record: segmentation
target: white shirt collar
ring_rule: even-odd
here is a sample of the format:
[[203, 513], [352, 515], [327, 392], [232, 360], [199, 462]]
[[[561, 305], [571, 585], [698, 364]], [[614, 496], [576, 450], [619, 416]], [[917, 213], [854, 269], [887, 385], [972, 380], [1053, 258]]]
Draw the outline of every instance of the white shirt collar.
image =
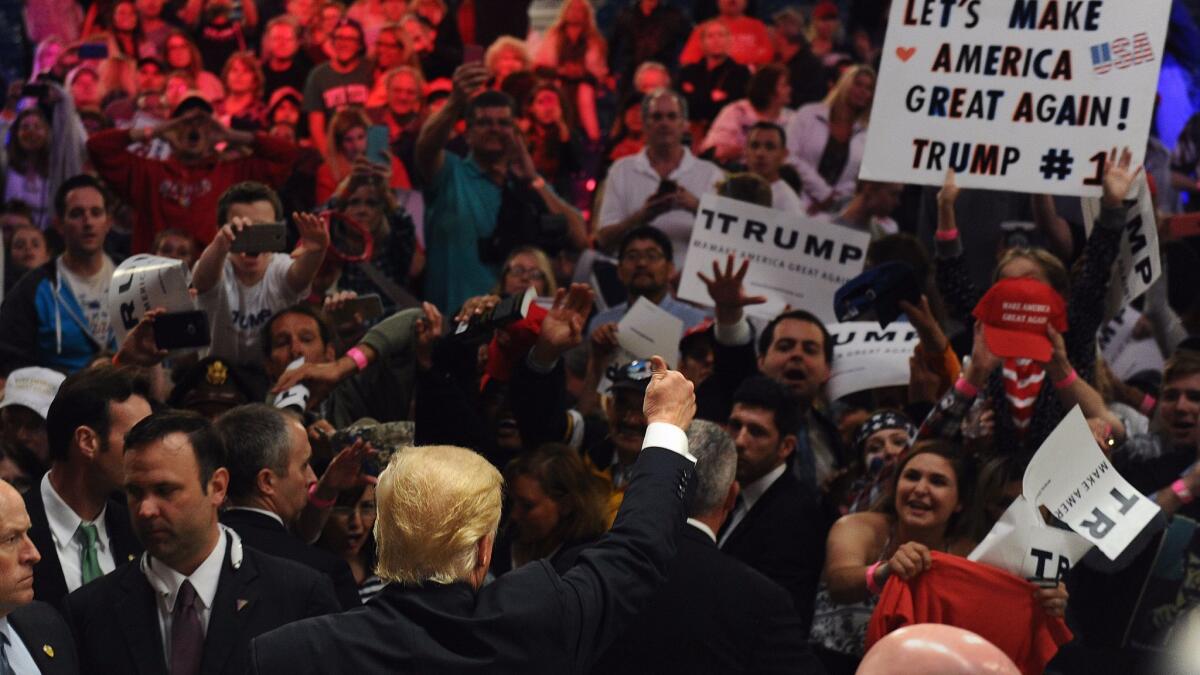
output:
[[256, 513], [270, 517], [286, 528], [286, 525], [282, 519], [277, 513], [267, 510], [255, 507], [243, 506], [231, 506], [226, 509], [226, 511], [246, 511]]
[[[688, 172], [698, 161], [685, 144], [682, 148], [683, 152], [679, 165], [673, 170], [667, 178], [674, 180], [679, 176]], [[643, 173], [656, 179], [660, 178], [659, 174], [651, 165], [648, 156], [647, 149], [643, 148], [635, 157], [635, 165], [641, 173]]]
[[763, 476], [747, 485], [742, 487], [741, 491], [741, 495], [745, 505], [745, 510], [748, 512], [776, 480], [780, 478], [787, 469], [786, 463], [781, 463], [780, 465]]
[[689, 524], [702, 532], [712, 540], [714, 544], [718, 541], [716, 535], [708, 525], [696, 519], [688, 517], [686, 521]]
[[163, 597], [168, 612], [172, 612], [180, 587], [185, 580], [190, 581], [204, 609], [211, 608], [216, 594], [223, 562], [228, 544], [228, 539], [224, 528], [220, 528], [217, 543], [207, 557], [190, 576], [183, 575], [152, 556], [148, 556], [149, 563], [145, 568], [147, 580], [153, 589]]
[[[83, 520], [57, 493], [50, 481], [50, 473], [46, 472], [41, 481], [40, 490], [52, 536], [61, 546], [74, 539]], [[98, 551], [106, 551], [109, 540], [105, 517], [107, 506], [107, 501], [96, 519], [90, 522], [96, 526], [98, 534], [96, 544]]]

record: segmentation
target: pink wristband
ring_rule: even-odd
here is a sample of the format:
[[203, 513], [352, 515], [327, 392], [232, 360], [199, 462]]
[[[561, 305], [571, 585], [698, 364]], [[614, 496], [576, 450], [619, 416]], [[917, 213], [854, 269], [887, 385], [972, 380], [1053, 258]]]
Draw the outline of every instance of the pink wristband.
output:
[[[1151, 415], [1157, 403], [1156, 399], [1151, 394], [1146, 393], [1140, 405], [1140, 411], [1147, 416]], [[114, 364], [115, 362], [115, 356], [114, 358]]]
[[1061, 380], [1053, 384], [1056, 389], [1065, 389], [1071, 386], [1078, 378], [1078, 374], [1076, 370], [1072, 368], [1072, 369], [1068, 376]]
[[1180, 500], [1184, 505], [1191, 503], [1195, 497], [1188, 488], [1182, 479], [1176, 479], [1170, 487], [1172, 491]]
[[883, 563], [877, 562], [868, 567], [866, 571], [866, 584], [869, 592], [874, 595], [879, 595], [882, 590], [877, 581], [875, 575], [876, 569]]
[[346, 351], [345, 355], [351, 358], [356, 365], [358, 371], [363, 371], [369, 364], [366, 356], [359, 347], [355, 346]]
[[935, 239], [939, 241], [955, 241], [959, 236], [958, 228], [950, 230], [939, 230], [935, 231]]
[[975, 398], [978, 394], [979, 391], [977, 387], [968, 381], [967, 381], [965, 377], [960, 377], [956, 382], [954, 386], [955, 390], [962, 395], [968, 398]]
[[316, 483], [312, 483], [308, 491], [309, 503], [319, 509], [327, 509], [333, 507], [336, 502], [336, 498], [327, 500], [321, 500], [316, 495], [318, 484]]

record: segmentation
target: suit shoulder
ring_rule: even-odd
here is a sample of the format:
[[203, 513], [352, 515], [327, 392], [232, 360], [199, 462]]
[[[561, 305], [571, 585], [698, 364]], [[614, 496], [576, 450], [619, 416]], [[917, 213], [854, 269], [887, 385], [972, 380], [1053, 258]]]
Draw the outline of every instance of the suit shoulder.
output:
[[75, 614], [85, 614], [94, 608], [101, 609], [107, 613], [110, 609], [108, 605], [110, 596], [119, 587], [130, 579], [131, 575], [142, 575], [138, 560], [136, 558], [117, 567], [113, 572], [100, 577], [68, 594], [64, 601], [64, 610], [68, 615]]
[[60, 626], [66, 629], [66, 624], [61, 614], [51, 604], [41, 601], [36, 600], [13, 610], [9, 616], [10, 620], [21, 622], [40, 627], [53, 626]]
[[248, 546], [244, 548], [245, 556], [252, 558], [260, 573], [260, 577], [265, 577], [278, 584], [292, 588], [306, 588], [327, 580], [325, 575], [300, 562], [270, 554]]

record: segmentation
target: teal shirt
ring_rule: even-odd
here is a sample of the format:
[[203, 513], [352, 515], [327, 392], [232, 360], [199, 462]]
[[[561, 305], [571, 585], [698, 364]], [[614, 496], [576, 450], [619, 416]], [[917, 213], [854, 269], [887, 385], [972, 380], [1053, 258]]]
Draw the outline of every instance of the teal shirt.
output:
[[474, 296], [489, 293], [497, 281], [496, 270], [480, 261], [478, 240], [491, 235], [495, 227], [501, 201], [501, 188], [488, 177], [472, 158], [465, 159], [447, 151], [443, 153], [444, 163], [425, 191], [426, 209], [424, 226], [427, 261], [425, 287], [425, 299], [437, 306], [443, 313], [450, 314], [457, 311], [465, 300]]

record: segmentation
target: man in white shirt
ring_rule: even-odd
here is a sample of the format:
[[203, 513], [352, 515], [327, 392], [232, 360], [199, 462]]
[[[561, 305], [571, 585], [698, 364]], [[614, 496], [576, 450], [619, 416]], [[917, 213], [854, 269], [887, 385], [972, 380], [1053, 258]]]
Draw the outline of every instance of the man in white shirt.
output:
[[30, 536], [43, 555], [34, 569], [34, 589], [39, 599], [58, 606], [69, 592], [109, 572], [137, 555], [142, 549], [133, 533], [127, 506], [111, 497], [124, 483], [123, 455], [125, 433], [151, 412], [145, 383], [123, 369], [109, 366], [86, 369], [69, 377], [62, 383], [47, 412], [47, 435], [51, 468], [34, 488], [25, 493], [25, 502], [32, 523]]
[[30, 520], [19, 493], [8, 482], [0, 481], [0, 673], [77, 674], [79, 670], [70, 629], [50, 604], [34, 600], [33, 567], [41, 558], [29, 535]]
[[674, 249], [673, 265], [682, 271], [700, 196], [711, 191], [724, 174], [715, 164], [694, 157], [683, 141], [687, 125], [687, 104], [679, 94], [669, 89], [659, 89], [647, 95], [641, 104], [646, 147], [635, 155], [623, 158], [614, 163], [608, 175], [600, 208], [597, 242], [602, 250], [613, 252], [628, 233], [638, 227], [650, 224], [668, 236]]
[[752, 125], [747, 135], [746, 160], [749, 171], [761, 177], [771, 185], [773, 200], [772, 207], [777, 210], [785, 211], [794, 214], [807, 214], [807, 205], [780, 176], [780, 170], [786, 162], [787, 156], [786, 133], [780, 125], [770, 122], [759, 121]]
[[264, 183], [244, 182], [232, 187], [223, 194], [218, 204], [218, 222], [224, 223], [217, 235], [202, 253], [193, 270], [193, 286], [199, 295], [200, 306], [208, 313], [212, 340], [211, 353], [242, 367], [261, 367], [261, 328], [274, 314], [296, 303], [305, 296], [323, 261], [329, 242], [329, 235], [321, 218], [309, 213], [294, 213], [293, 218], [301, 236], [297, 253], [231, 253], [232, 244], [244, 230], [257, 224], [280, 222], [284, 215], [278, 195]]
[[125, 485], [135, 530], [148, 551], [138, 559], [123, 564], [115, 572], [74, 592], [64, 603], [64, 613], [76, 639], [83, 673], [169, 672], [173, 675], [205, 673], [244, 673], [247, 667], [248, 643], [252, 637], [298, 619], [339, 610], [327, 579], [297, 563], [268, 556], [243, 545], [239, 537], [219, 524], [217, 516], [229, 483], [223, 444], [207, 420], [193, 413], [165, 412], [146, 418], [128, 432], [125, 456]]

